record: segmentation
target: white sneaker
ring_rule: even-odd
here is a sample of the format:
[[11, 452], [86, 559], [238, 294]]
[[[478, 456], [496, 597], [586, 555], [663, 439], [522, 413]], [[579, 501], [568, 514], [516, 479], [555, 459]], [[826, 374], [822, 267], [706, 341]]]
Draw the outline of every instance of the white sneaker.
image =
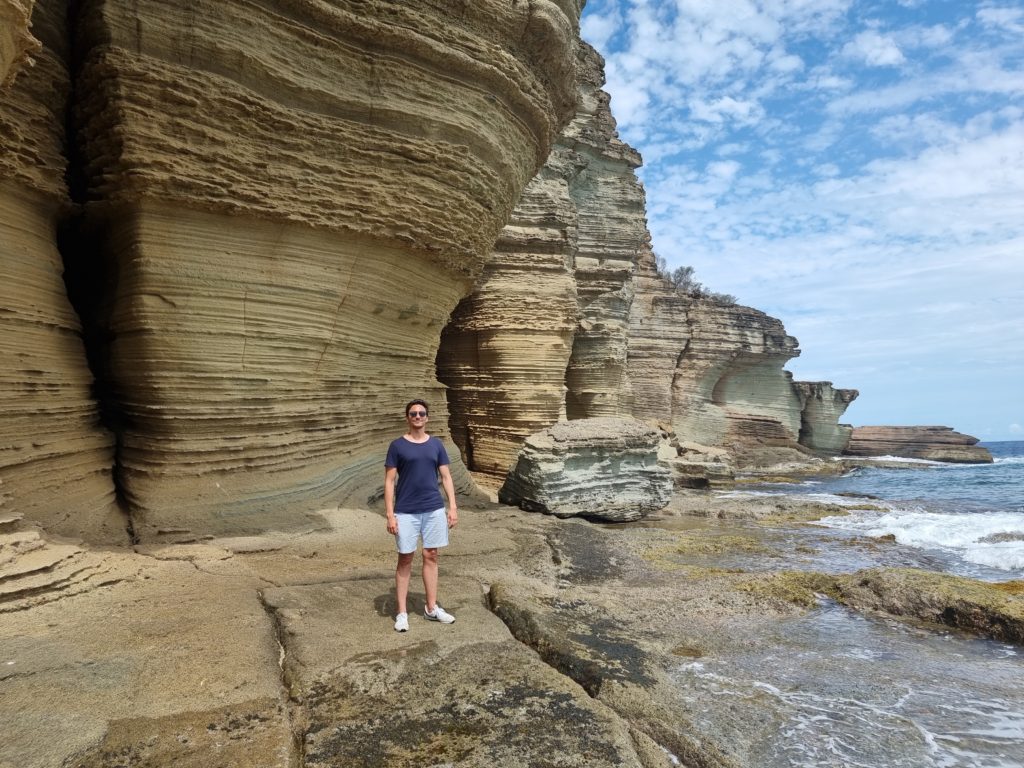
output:
[[455, 617], [444, 610], [439, 604], [435, 604], [435, 610], [431, 613], [424, 610], [425, 617], [429, 620], [438, 621], [445, 624], [450, 624], [455, 621]]
[[394, 626], [395, 631], [400, 632], [405, 632], [409, 630], [408, 614], [404, 612], [397, 614]]

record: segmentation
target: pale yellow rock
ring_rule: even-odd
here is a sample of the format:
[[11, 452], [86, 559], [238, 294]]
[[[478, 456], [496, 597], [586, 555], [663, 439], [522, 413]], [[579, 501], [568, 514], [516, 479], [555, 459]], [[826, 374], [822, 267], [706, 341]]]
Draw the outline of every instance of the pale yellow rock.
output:
[[634, 170], [642, 164], [638, 151], [619, 140], [609, 105], [610, 96], [599, 87], [604, 84], [603, 61], [599, 54], [588, 46], [581, 53], [581, 89], [577, 117], [566, 129], [562, 140], [578, 154], [581, 169], [571, 189], [578, 213], [578, 249], [573, 263], [581, 318], [574, 340], [573, 351], [566, 373], [566, 412], [569, 419], [627, 415], [630, 396], [626, 370], [630, 308], [634, 297], [633, 277], [638, 259], [647, 247], [649, 239], [644, 215], [645, 195]]
[[[146, 541], [190, 539], [209, 533], [244, 534], [308, 523], [306, 514], [352, 495], [361, 503], [380, 490], [386, 443], [404, 430], [402, 407], [415, 396], [431, 402], [431, 431], [448, 440], [444, 387], [436, 381], [437, 347], [449, 314], [468, 289], [525, 184], [534, 175], [574, 106], [574, 59], [578, 2], [477, 3], [457, 8], [446, 2], [319, 2], [296, 0], [266, 6], [240, 2], [151, 2], [143, 7], [121, 0], [83, 7], [80, 37], [84, 53], [75, 123], [86, 170], [86, 213], [114, 270], [94, 318], [109, 341], [100, 355], [119, 425], [118, 483], [133, 514], [134, 532]], [[460, 486], [469, 488], [454, 445], [449, 444]]]
[[9, 87], [17, 76], [20, 69], [32, 64], [32, 55], [40, 49], [41, 43], [30, 33], [32, 11], [35, 0], [0, 0], [0, 89]]
[[114, 507], [114, 438], [100, 427], [99, 410], [92, 394], [93, 376], [88, 368], [79, 319], [71, 307], [62, 277], [64, 266], [56, 245], [59, 221], [68, 202], [64, 178], [65, 102], [68, 91], [66, 5], [58, 0], [39, 0], [33, 9], [32, 29], [44, 44], [35, 57], [37, 65], [23, 72], [10, 87], [0, 91], [0, 302], [0, 351], [5, 362], [0, 371], [0, 476], [8, 508], [56, 532], [106, 542], [126, 542], [125, 519]]
[[629, 393], [625, 367], [628, 328], [625, 319], [632, 296], [633, 262], [647, 237], [643, 216], [643, 192], [634, 174], [640, 155], [618, 139], [603, 85], [603, 62], [594, 49], [583, 43], [578, 51], [579, 99], [575, 116], [559, 138], [543, 169], [529, 184], [498, 241], [473, 292], [458, 307], [444, 335], [438, 362], [440, 378], [447, 385], [453, 433], [471, 468], [503, 479], [527, 436], [561, 419], [620, 413]]

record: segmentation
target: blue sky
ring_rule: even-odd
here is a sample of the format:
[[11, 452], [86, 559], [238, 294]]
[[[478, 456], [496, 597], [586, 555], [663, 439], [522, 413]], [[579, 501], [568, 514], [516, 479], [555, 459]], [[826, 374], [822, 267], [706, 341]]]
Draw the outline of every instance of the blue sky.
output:
[[582, 23], [583, 36], [604, 55], [612, 110], [622, 138], [641, 152], [653, 249], [673, 266], [693, 265], [698, 281], [780, 318], [801, 343], [802, 355], [787, 366], [799, 380], [827, 380], [862, 392], [843, 419], [854, 424], [945, 424], [987, 440], [1024, 439], [1024, 2], [777, 0], [588, 0]]

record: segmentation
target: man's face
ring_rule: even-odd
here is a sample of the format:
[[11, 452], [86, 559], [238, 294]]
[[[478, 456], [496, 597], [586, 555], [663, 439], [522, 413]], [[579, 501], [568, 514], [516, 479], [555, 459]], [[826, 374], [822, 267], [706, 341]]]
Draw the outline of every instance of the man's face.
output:
[[425, 407], [419, 404], [415, 404], [409, 407], [406, 417], [408, 422], [412, 427], [425, 426], [429, 418]]

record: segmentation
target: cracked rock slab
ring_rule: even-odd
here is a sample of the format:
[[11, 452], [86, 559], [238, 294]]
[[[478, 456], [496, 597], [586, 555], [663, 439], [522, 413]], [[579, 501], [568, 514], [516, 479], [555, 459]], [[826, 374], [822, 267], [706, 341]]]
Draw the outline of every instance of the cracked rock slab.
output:
[[444, 626], [421, 619], [423, 600], [413, 587], [409, 608], [410, 632], [393, 632], [393, 591], [390, 581], [370, 579], [333, 584], [266, 590], [264, 600], [277, 614], [286, 655], [285, 670], [293, 696], [301, 702], [308, 720], [304, 742], [305, 766], [410, 766], [437, 765], [480, 766], [612, 766], [651, 765], [649, 743], [639, 750], [626, 723], [511, 637], [504, 625], [487, 609], [477, 581], [442, 577], [441, 603], [458, 618], [453, 625]]

